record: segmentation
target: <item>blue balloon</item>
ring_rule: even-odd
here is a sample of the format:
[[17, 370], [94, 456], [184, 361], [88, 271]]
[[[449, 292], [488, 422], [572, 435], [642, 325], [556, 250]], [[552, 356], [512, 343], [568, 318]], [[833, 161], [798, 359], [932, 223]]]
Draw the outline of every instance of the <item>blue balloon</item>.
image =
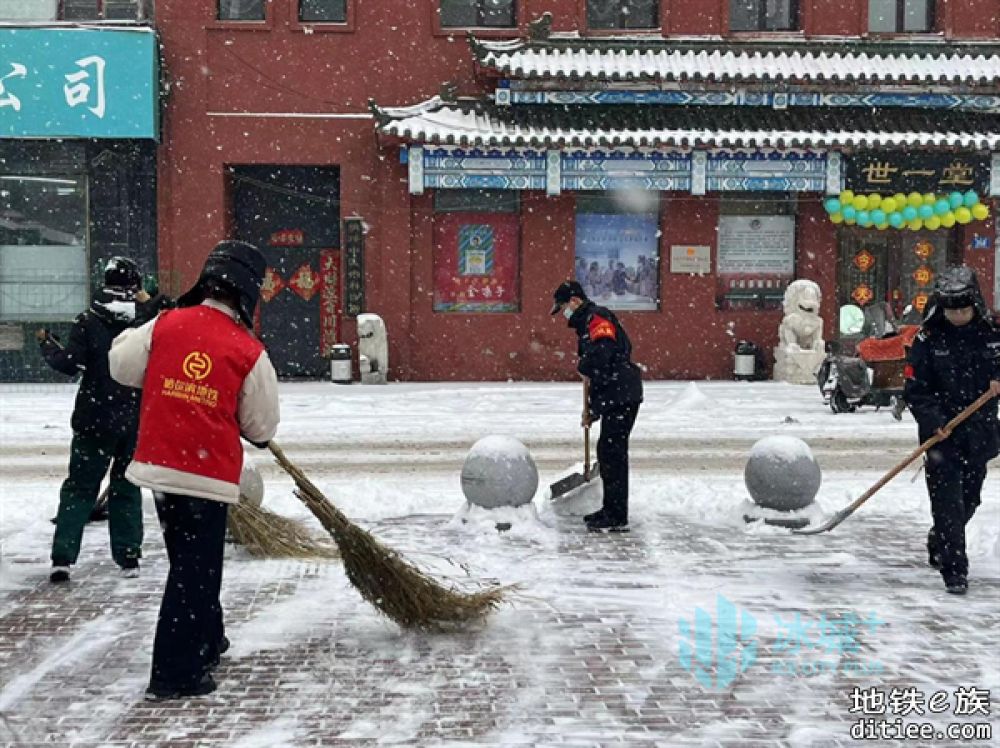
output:
[[893, 227], [898, 228], [902, 227], [905, 222], [903, 215], [899, 212], [892, 212], [888, 217], [888, 221]]
[[875, 225], [880, 225], [886, 223], [886, 213], [880, 209], [876, 209], [870, 212], [870, 217], [872, 221]]
[[859, 226], [866, 227], [871, 226], [873, 222], [870, 214], [867, 210], [857, 211], [856, 218], [857, 222]]
[[951, 210], [950, 200], [943, 198], [937, 200], [934, 206], [934, 211], [938, 216], [942, 216], [947, 213]]
[[843, 207], [842, 213], [845, 221], [852, 221], [856, 219], [857, 213], [856, 209], [851, 205], [847, 205]]
[[979, 201], [979, 196], [974, 190], [970, 190], [964, 194], [963, 201], [965, 206], [970, 208], [976, 205]]
[[931, 218], [934, 214], [935, 210], [933, 206], [925, 204], [918, 208], [918, 214], [920, 218], [925, 220]]
[[956, 209], [962, 206], [964, 202], [964, 197], [961, 192], [955, 191], [950, 193], [948, 198], [951, 209]]
[[841, 211], [841, 204], [839, 199], [834, 197], [835, 198], [830, 198], [825, 201], [824, 206], [826, 210], [829, 214], [833, 214]]
[[916, 208], [908, 204], [902, 211], [902, 215], [906, 222], [912, 221], [918, 217], [918, 213]]

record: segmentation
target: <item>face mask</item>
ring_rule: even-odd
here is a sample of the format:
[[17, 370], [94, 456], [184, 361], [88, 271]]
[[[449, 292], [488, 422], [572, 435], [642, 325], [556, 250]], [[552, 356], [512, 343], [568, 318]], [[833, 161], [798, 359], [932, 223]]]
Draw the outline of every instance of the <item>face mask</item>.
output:
[[575, 310], [568, 305], [566, 305], [562, 311], [563, 316], [568, 320], [571, 318]]

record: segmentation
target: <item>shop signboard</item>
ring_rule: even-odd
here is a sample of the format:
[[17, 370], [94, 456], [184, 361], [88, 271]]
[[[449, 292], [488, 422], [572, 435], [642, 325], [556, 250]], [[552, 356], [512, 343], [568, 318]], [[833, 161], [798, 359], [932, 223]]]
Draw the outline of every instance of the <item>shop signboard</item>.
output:
[[610, 309], [623, 310], [656, 310], [658, 301], [658, 218], [657, 213], [626, 214], [592, 213], [578, 213], [576, 217], [576, 277], [589, 297], [597, 303]]
[[159, 82], [157, 37], [151, 29], [42, 28], [0, 27], [0, 138], [156, 138], [158, 134]]
[[857, 193], [889, 194], [918, 192], [922, 194], [931, 193], [938, 195], [973, 190], [982, 195], [987, 193], [990, 182], [990, 165], [987, 157], [972, 154], [878, 153], [846, 157], [845, 186]]
[[343, 259], [344, 291], [343, 306], [345, 315], [355, 317], [364, 312], [365, 298], [364, 241], [364, 229], [363, 220], [359, 218], [346, 218], [344, 222], [344, 255]]

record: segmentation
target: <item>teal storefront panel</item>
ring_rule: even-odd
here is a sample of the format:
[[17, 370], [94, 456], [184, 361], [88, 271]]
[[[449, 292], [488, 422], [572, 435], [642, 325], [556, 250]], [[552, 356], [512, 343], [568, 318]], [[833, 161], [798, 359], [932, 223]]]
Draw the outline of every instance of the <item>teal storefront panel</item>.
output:
[[158, 138], [158, 39], [151, 29], [65, 29], [16, 27], [0, 29], [0, 138]]

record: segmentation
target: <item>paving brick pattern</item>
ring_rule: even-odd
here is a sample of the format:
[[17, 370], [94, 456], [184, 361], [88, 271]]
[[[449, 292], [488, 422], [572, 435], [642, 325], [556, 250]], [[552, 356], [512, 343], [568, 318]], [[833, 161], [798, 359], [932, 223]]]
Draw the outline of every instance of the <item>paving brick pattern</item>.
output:
[[[464, 745], [527, 746], [851, 746], [848, 692], [856, 685], [932, 689], [987, 686], [1000, 699], [1000, 665], [995, 633], [1000, 630], [1000, 576], [995, 569], [974, 579], [968, 598], [946, 597], [935, 574], [922, 565], [921, 526], [872, 513], [843, 531], [812, 540], [693, 524], [680, 517], [654, 525], [638, 522], [629, 536], [593, 536], [581, 531], [578, 519], [558, 516], [553, 542], [514, 538], [468, 539], [442, 528], [447, 517], [421, 516], [380, 523], [376, 530], [391, 546], [462, 557], [462, 542], [475, 543], [488, 574], [523, 583], [517, 599], [484, 626], [446, 636], [402, 632], [382, 620], [349, 589], [338, 563], [255, 561], [230, 550], [223, 596], [234, 647], [218, 670], [219, 692], [203, 699], [157, 704], [143, 702], [153, 626], [167, 564], [157, 528], [151, 522], [141, 579], [123, 581], [106, 559], [104, 529], [90, 530], [71, 585], [56, 587], [45, 581], [42, 558], [6, 558], [5, 563], [35, 565], [40, 577], [36, 585], [0, 594], [0, 744], [115, 747]], [[744, 673], [719, 688], [706, 688], [680, 663], [678, 618], [693, 619], [698, 606], [713, 614], [719, 593], [759, 621], [757, 659]], [[858, 635], [858, 652], [835, 654], [836, 672], [790, 675], [771, 671], [789, 656], [772, 621], [840, 616], [878, 612], [888, 623]], [[845, 661], [881, 662], [885, 672], [861, 676], [843, 671]], [[995, 704], [988, 719], [1000, 731]], [[272, 616], [284, 606], [300, 614]], [[818, 659], [799, 651], [799, 664]]]

